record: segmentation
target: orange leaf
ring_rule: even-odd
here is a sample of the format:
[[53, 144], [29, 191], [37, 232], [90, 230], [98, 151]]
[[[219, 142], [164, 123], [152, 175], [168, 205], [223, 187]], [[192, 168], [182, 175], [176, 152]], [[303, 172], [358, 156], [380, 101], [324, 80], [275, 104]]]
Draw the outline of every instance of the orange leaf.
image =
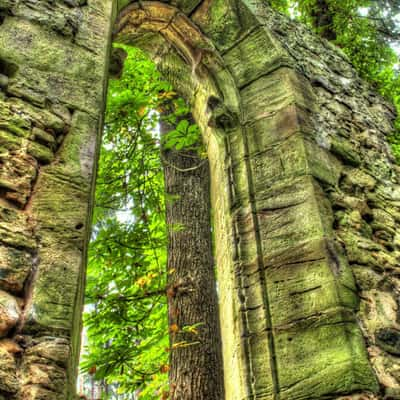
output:
[[90, 375], [94, 375], [95, 374], [97, 369], [96, 365], [93, 365], [88, 371], [88, 372]]
[[142, 117], [146, 114], [146, 108], [147, 107], [143, 106], [139, 108], [138, 113], [139, 116]]
[[163, 373], [167, 373], [170, 369], [169, 365], [165, 364], [160, 367], [160, 372]]

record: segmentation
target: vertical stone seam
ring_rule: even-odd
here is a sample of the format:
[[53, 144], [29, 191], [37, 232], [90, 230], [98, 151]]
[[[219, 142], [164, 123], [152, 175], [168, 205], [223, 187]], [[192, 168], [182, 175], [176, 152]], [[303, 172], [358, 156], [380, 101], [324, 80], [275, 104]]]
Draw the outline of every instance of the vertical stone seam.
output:
[[[264, 272], [265, 268], [263, 257], [263, 251], [260, 230], [260, 225], [257, 210], [255, 196], [254, 180], [250, 162], [248, 138], [247, 139], [246, 129], [242, 124], [241, 129], [244, 147], [244, 160], [246, 168], [249, 194], [249, 200], [251, 209], [257, 252], [257, 260], [260, 286], [264, 303], [265, 315], [267, 328], [267, 332], [269, 351], [269, 359], [271, 371], [273, 387], [273, 396], [274, 400], [280, 400], [280, 389], [277, 365], [275, 341], [273, 330], [270, 300]], [[253, 386], [253, 396], [256, 400], [256, 394]]]
[[[247, 314], [240, 312], [243, 329], [241, 340], [243, 340], [244, 347], [243, 351], [245, 359], [245, 375], [246, 385], [245, 389], [247, 397], [249, 397], [254, 394], [252, 379], [254, 376], [252, 369], [252, 364], [250, 347], [249, 342], [249, 330], [248, 328], [249, 324]], [[238, 259], [239, 251], [238, 245], [240, 238], [235, 221], [232, 217], [232, 226], [234, 253], [234, 279], [241, 305], [241, 299], [245, 297], [245, 293], [242, 274], [237, 272], [235, 263]], [[225, 147], [225, 151], [228, 158], [228, 173], [229, 203], [230, 201], [229, 208], [231, 211], [234, 203], [233, 173], [232, 168], [231, 148], [229, 139], [225, 137], [224, 143]]]
[[[98, 169], [98, 161], [100, 153], [107, 97], [109, 75], [108, 71], [110, 62], [112, 47], [113, 28], [117, 15], [119, 0], [109, 0], [111, 3], [110, 23], [108, 31], [103, 74], [104, 80], [102, 98], [102, 103], [98, 125], [98, 132], [96, 140], [96, 148], [94, 154], [94, 160], [90, 194], [89, 197], [88, 211], [86, 221], [86, 236], [83, 249], [81, 272], [82, 275], [79, 281], [74, 302], [74, 315], [80, 314], [79, 321], [73, 322], [71, 335], [72, 365], [67, 370], [67, 383], [71, 384], [72, 393], [67, 393], [67, 399], [74, 399], [75, 395], [76, 371], [79, 366], [79, 360], [81, 340], [82, 322], [82, 312], [76, 313], [76, 309], [80, 304], [84, 304], [85, 291], [86, 285], [86, 271], [88, 260], [88, 248], [90, 241], [92, 226], [92, 219], [94, 207], [96, 182]], [[75, 350], [77, 354], [73, 354], [74, 348], [74, 340], [76, 334], [78, 337]]]

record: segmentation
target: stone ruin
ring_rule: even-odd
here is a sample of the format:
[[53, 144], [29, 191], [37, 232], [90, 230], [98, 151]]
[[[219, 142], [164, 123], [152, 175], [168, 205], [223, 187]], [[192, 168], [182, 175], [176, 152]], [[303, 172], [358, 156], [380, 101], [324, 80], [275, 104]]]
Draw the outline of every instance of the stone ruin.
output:
[[304, 27], [271, 10], [263, 0], [179, 0], [162, 2], [118, 0], [0, 0], [0, 400], [74, 400], [85, 275], [86, 251], [90, 229], [94, 181], [101, 132], [112, 40], [127, 43], [146, 50], [166, 77], [190, 104], [207, 146], [212, 174], [211, 200], [213, 209], [220, 297], [226, 400], [400, 399], [400, 172], [385, 138], [393, 132], [394, 108], [358, 77], [345, 54]]

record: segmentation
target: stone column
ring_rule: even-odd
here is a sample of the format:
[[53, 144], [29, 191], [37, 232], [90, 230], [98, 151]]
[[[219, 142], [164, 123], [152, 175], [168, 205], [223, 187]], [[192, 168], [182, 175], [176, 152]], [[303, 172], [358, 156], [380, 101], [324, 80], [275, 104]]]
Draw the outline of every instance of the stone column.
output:
[[86, 242], [90, 224], [90, 202], [99, 135], [101, 129], [112, 16], [112, 0], [91, 0], [35, 1], [0, 1], [0, 283], [0, 399], [64, 399], [73, 397], [79, 346], [79, 337], [84, 280]]

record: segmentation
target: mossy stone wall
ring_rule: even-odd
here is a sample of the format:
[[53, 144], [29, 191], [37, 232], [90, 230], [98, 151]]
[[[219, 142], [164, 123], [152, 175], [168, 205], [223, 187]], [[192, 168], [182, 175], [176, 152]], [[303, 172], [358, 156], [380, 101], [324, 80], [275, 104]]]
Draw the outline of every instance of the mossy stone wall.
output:
[[90, 220], [90, 207], [98, 143], [101, 133], [107, 64], [112, 20], [112, 2], [100, 0], [14, 1], [0, 0], [0, 215], [0, 399], [48, 400], [74, 398], [84, 277], [85, 251]]
[[78, 352], [87, 241], [98, 146], [100, 140], [111, 38], [147, 49], [165, 76], [190, 103], [207, 145], [212, 174], [212, 203], [214, 216], [227, 400], [260, 399], [400, 399], [399, 267], [400, 263], [400, 175], [385, 138], [392, 131], [393, 109], [359, 78], [343, 54], [305, 28], [272, 11], [262, 0], [182, 0], [169, 3], [101, 0], [39, 0], [35, 2], [0, 0], [0, 399], [56, 400], [73, 399]]

